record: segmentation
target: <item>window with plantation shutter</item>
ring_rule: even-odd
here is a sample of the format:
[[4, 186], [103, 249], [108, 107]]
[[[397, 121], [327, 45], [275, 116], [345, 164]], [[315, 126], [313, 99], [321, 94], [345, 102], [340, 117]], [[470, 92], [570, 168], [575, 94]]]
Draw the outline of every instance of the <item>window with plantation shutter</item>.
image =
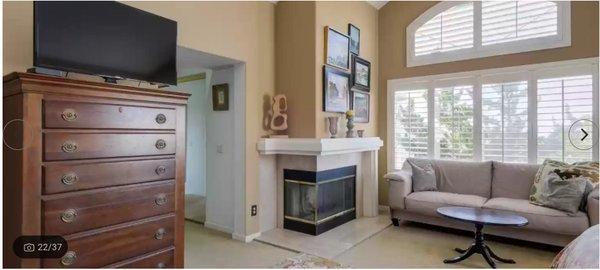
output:
[[408, 67], [501, 55], [571, 46], [571, 5], [569, 1], [527, 1], [475, 1], [471, 2], [457, 1], [442, 1], [429, 9], [414, 20], [406, 29], [406, 43], [407, 63]]
[[422, 25], [415, 33], [415, 55], [423, 55], [441, 52], [451, 51], [460, 49], [473, 47], [473, 3], [465, 3], [453, 7], [439, 14]]
[[482, 1], [482, 46], [487, 45], [534, 38], [557, 35], [558, 33], [558, 7], [557, 3], [550, 1]]
[[[542, 79], [538, 80], [537, 109], [537, 142], [538, 146], [537, 151], [538, 164], [546, 158], [568, 162], [589, 161], [593, 158], [592, 147], [588, 150], [581, 150], [573, 146], [570, 142], [568, 136], [569, 129], [572, 123], [580, 119], [585, 119], [592, 120], [593, 108], [594, 104], [599, 105], [593, 101], [593, 88], [592, 75], [587, 75], [583, 76], [579, 76], [552, 78]], [[593, 130], [591, 127], [587, 130]]]
[[447, 159], [468, 160], [473, 159], [473, 86], [470, 85], [466, 86], [461, 86], [438, 88], [435, 89], [435, 129], [436, 158]]
[[482, 160], [494, 160], [498, 161], [524, 163], [528, 162], [528, 110], [527, 81], [512, 82], [495, 84], [482, 84]]
[[409, 157], [427, 158], [428, 154], [428, 114], [427, 89], [423, 90], [401, 91], [394, 93], [394, 128], [393, 132], [395, 149], [394, 153], [396, 162], [394, 165], [396, 169], [400, 169], [405, 159]]

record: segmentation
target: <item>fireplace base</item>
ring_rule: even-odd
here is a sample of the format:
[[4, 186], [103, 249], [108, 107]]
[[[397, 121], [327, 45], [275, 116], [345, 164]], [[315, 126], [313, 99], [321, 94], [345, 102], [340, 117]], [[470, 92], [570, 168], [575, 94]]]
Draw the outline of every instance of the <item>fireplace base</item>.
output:
[[356, 219], [356, 214], [355, 210], [352, 210], [338, 214], [336, 217], [327, 220], [316, 225], [284, 218], [284, 228], [308, 234], [315, 235], [315, 236], [330, 230], [334, 228], [352, 220]]

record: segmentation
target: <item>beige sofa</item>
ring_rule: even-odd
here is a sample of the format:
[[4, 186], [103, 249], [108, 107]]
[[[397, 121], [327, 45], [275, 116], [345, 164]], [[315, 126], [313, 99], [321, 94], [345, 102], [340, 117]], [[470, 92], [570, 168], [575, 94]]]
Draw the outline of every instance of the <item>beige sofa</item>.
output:
[[389, 201], [392, 221], [397, 227], [400, 219], [459, 229], [473, 230], [472, 225], [448, 219], [437, 214], [436, 209], [445, 206], [460, 206], [486, 208], [504, 211], [521, 215], [529, 220], [529, 225], [520, 228], [487, 226], [484, 230], [485, 233], [495, 235], [560, 246], [565, 246], [588, 228], [598, 223], [598, 187], [588, 197], [587, 212], [580, 212], [573, 216], [558, 210], [530, 204], [528, 198], [534, 177], [540, 165], [505, 163], [493, 161], [483, 162], [467, 162], [440, 160], [411, 159], [414, 163], [422, 165], [428, 163], [432, 164], [436, 173], [437, 191], [412, 192], [412, 170], [406, 161], [402, 170], [387, 174], [385, 178], [389, 180]]

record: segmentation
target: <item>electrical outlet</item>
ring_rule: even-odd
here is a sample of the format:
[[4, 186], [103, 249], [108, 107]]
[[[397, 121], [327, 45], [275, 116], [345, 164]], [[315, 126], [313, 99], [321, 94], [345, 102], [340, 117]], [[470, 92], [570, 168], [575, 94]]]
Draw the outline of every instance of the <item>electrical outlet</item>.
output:
[[251, 208], [251, 216], [256, 216], [257, 214], [257, 205], [252, 205]]

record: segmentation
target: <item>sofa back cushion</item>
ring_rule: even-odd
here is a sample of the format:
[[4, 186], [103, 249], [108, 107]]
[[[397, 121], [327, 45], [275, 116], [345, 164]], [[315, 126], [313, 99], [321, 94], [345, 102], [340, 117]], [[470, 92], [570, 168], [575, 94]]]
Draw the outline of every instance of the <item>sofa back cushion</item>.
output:
[[411, 162], [421, 166], [429, 163], [433, 165], [435, 171], [438, 191], [445, 192], [474, 195], [489, 198], [490, 196], [492, 180], [492, 161], [480, 162], [452, 161], [450, 160], [438, 160], [418, 159], [410, 158]]
[[492, 197], [500, 197], [516, 199], [529, 199], [530, 191], [536, 174], [540, 166], [541, 165], [536, 164], [506, 163], [495, 161], [493, 163], [492, 192]]

